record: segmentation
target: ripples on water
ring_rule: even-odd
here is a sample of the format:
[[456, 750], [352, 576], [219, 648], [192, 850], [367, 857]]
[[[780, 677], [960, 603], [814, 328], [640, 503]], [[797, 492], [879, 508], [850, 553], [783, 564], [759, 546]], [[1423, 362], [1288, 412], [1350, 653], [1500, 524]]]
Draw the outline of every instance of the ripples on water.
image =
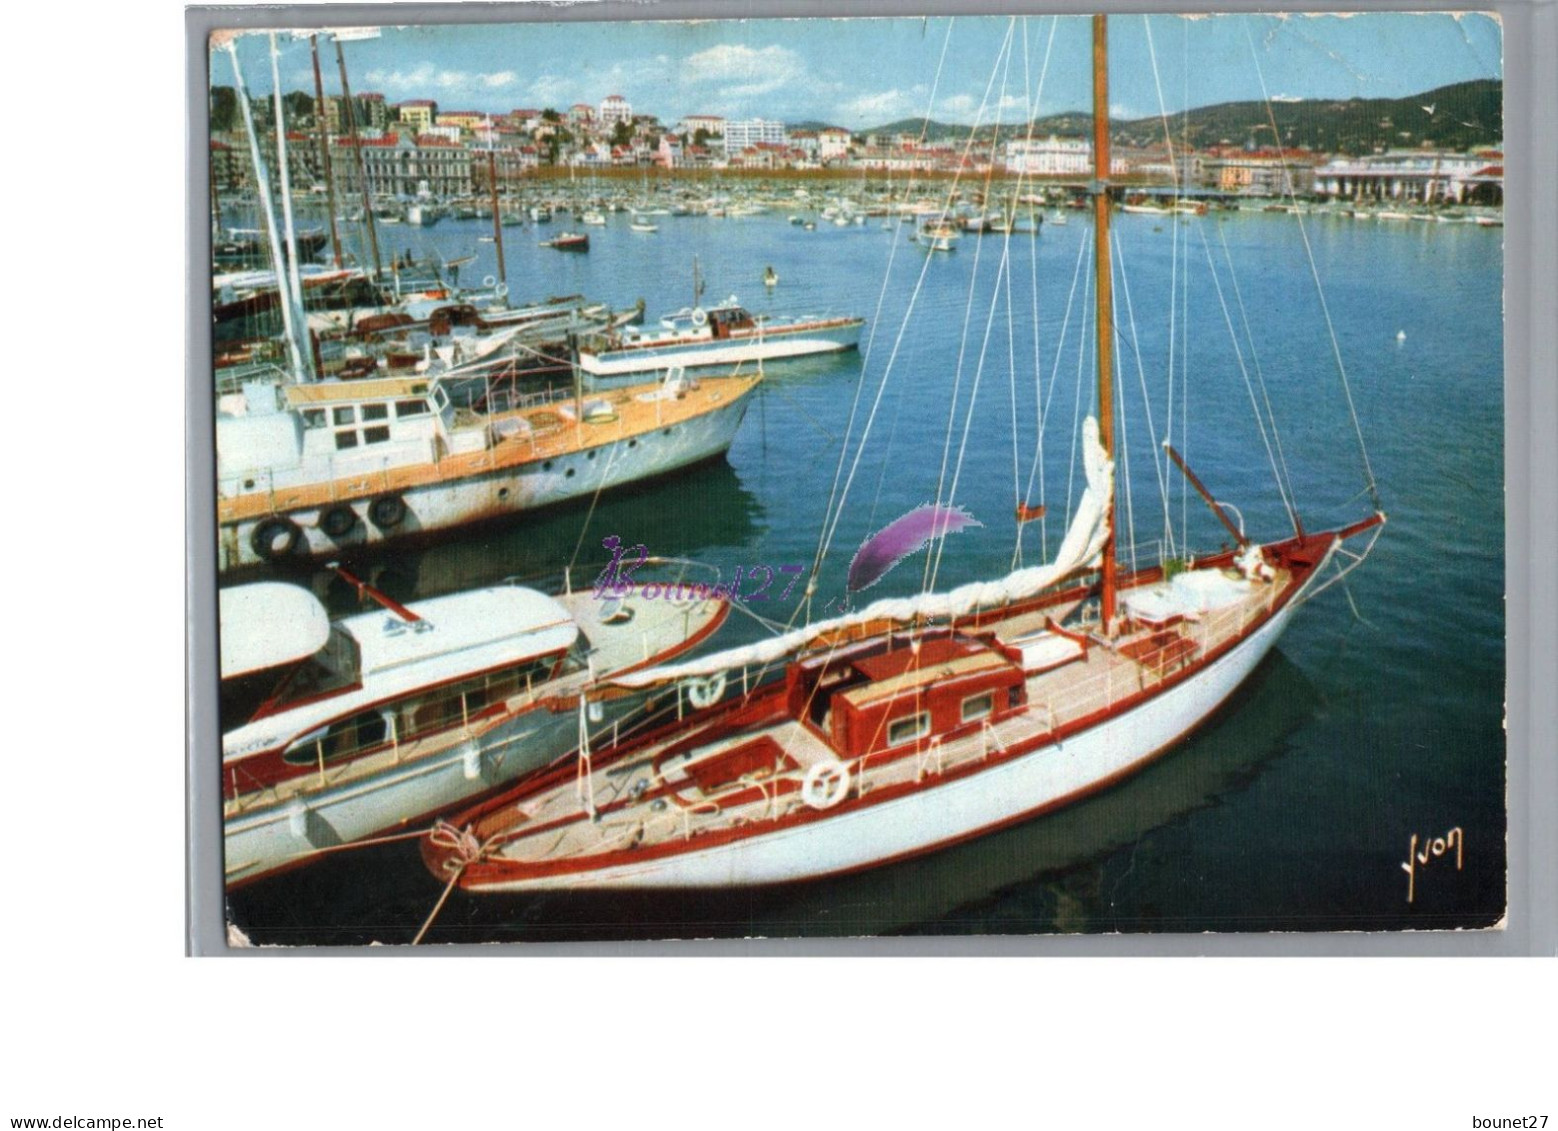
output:
[[[754, 893], [452, 898], [430, 938], [444, 942], [733, 936], [1423, 928], [1492, 924], [1504, 909], [1502, 233], [1464, 225], [1384, 224], [1316, 217], [1305, 220], [1390, 525], [1366, 566], [1302, 610], [1269, 661], [1208, 727], [1126, 784], [1069, 810], [943, 853], [842, 880]], [[870, 319], [861, 353], [774, 366], [726, 461], [569, 508], [360, 564], [396, 597], [425, 596], [598, 560], [607, 534], [720, 566], [811, 563], [856, 390], [866, 419], [890, 355], [897, 353], [820, 582], [819, 600], [837, 600], [849, 556], [869, 532], [936, 495], [944, 454], [968, 440], [956, 499], [984, 523], [948, 542], [938, 578], [941, 588], [1006, 571], [1014, 550], [1013, 506], [1034, 461], [1036, 404], [1031, 282], [1038, 281], [1040, 385], [1049, 416], [1041, 466], [1051, 518], [1023, 530], [1027, 562], [1053, 552], [1064, 527], [1074, 414], [1090, 407], [1092, 356], [1078, 354], [1084, 294], [1070, 291], [1086, 222], [962, 245], [930, 261], [904, 333], [899, 322], [926, 261], [903, 225], [805, 231], [776, 216], [742, 220], [660, 217], [657, 235], [632, 234], [625, 213], [592, 230], [588, 256], [537, 248], [547, 228], [505, 229], [509, 278], [517, 298], [576, 292], [623, 307], [643, 296], [651, 319], [690, 303], [693, 256], [707, 281], [706, 304], [734, 293], [757, 313], [859, 313]], [[1138, 545], [1164, 537], [1141, 390], [1144, 378], [1158, 430], [1168, 420], [1169, 280], [1188, 278], [1187, 303], [1174, 317], [1174, 417], [1192, 426], [1182, 452], [1214, 493], [1240, 507], [1253, 536], [1279, 536], [1287, 528], [1207, 261], [1214, 261], [1247, 373], [1265, 380], [1305, 526], [1318, 530], [1368, 514], [1356, 446], [1295, 218], [1231, 213], [1187, 222], [1176, 258], [1173, 222], [1121, 214], [1114, 225], [1130, 296], [1116, 285], [1131, 506]], [[356, 852], [237, 893], [231, 913], [256, 942], [337, 943], [409, 940], [440, 892], [410, 846]], [[478, 255], [467, 279], [496, 270], [485, 222], [446, 220], [430, 230], [393, 229], [385, 248]], [[1422, 872], [1410, 907], [1402, 868], [1411, 835], [1429, 836], [1464, 829], [1465, 870]], [[1196, 548], [1215, 548], [1222, 531], [1172, 470], [1167, 491]], [[922, 575], [923, 556], [892, 573], [868, 598], [913, 591]], [[310, 581], [337, 612], [353, 608], [350, 594], [317, 575]], [[986, 321], [1004, 255], [1013, 299]], [[738, 616], [722, 640], [733, 643], [762, 631]], [[1067, 343], [1055, 354], [1068, 296], [1075, 301]], [[771, 292], [760, 281], [770, 264], [782, 280]], [[770, 604], [764, 615], [785, 619], [796, 609]]]

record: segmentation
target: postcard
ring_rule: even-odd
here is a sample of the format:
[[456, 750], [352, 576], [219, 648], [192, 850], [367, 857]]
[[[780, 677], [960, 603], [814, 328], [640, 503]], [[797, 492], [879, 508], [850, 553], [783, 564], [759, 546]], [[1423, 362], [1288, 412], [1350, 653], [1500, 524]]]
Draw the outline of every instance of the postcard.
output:
[[1375, 13], [486, 22], [222, 31], [209, 39], [209, 202], [215, 513], [207, 564], [218, 585], [220, 747], [194, 753], [219, 774], [225, 911], [234, 947], [707, 939], [1499, 929], [1506, 911], [1503, 76], [1501, 23], [1489, 14]]

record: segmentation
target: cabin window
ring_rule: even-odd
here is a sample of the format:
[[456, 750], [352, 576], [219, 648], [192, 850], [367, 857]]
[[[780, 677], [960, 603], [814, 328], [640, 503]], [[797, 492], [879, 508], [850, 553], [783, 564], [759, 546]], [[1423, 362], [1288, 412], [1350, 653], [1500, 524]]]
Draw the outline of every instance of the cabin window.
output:
[[395, 410], [397, 418], [403, 419], [414, 416], [427, 414], [430, 410], [427, 401], [421, 399], [396, 401]]
[[898, 746], [917, 740], [930, 732], [930, 718], [928, 712], [921, 712], [913, 715], [894, 720], [888, 724], [887, 739], [889, 746]]
[[369, 444], [387, 442], [390, 437], [390, 429], [386, 426], [376, 426], [363, 429], [363, 442]]
[[389, 408], [388, 404], [367, 404], [362, 407], [362, 421], [384, 420], [388, 418]]
[[324, 427], [327, 422], [325, 410], [319, 409], [308, 409], [303, 411], [301, 415], [303, 424], [306, 429], [310, 429]]
[[283, 754], [284, 761], [293, 764], [305, 765], [315, 763], [322, 757], [326, 762], [354, 755], [383, 745], [390, 740], [390, 728], [385, 714], [377, 710], [370, 710], [336, 722], [299, 740]]
[[344, 425], [356, 423], [355, 406], [343, 406], [336, 407], [333, 411], [333, 421], [335, 425]]
[[961, 707], [961, 720], [965, 723], [988, 717], [993, 713], [994, 705], [994, 692], [987, 692], [963, 699]]
[[343, 450], [353, 448], [358, 445], [358, 437], [354, 430], [345, 430], [335, 433], [335, 444], [338, 450]]

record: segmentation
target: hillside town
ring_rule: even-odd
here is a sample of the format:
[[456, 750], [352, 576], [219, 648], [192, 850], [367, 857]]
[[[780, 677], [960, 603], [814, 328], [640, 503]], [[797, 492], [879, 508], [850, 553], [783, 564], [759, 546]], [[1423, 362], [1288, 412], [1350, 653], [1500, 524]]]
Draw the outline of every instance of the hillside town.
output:
[[[505, 193], [528, 177], [621, 170], [773, 172], [1003, 176], [1082, 184], [1091, 168], [1092, 146], [1080, 130], [1039, 135], [1032, 127], [1008, 126], [957, 138], [903, 130], [854, 132], [839, 127], [694, 113], [672, 124], [638, 111], [620, 94], [562, 108], [515, 108], [503, 114], [447, 107], [427, 98], [390, 103], [380, 92], [343, 96], [286, 96], [291, 181], [298, 191], [321, 191], [329, 173], [338, 191], [359, 193], [364, 176], [374, 199], [459, 199], [487, 192], [489, 175]], [[1116, 144], [1111, 161], [1111, 178], [1129, 187], [1215, 197], [1385, 201], [1431, 205], [1502, 205], [1504, 160], [1497, 145], [1456, 152], [1402, 135], [1400, 144], [1360, 154], [1320, 152], [1306, 147], [1266, 145], [1251, 134], [1190, 148], [1168, 144]], [[212, 176], [217, 191], [241, 192], [249, 181], [249, 163], [230, 89], [213, 91]], [[254, 99], [252, 110], [258, 127], [273, 134], [275, 111], [270, 99]]]

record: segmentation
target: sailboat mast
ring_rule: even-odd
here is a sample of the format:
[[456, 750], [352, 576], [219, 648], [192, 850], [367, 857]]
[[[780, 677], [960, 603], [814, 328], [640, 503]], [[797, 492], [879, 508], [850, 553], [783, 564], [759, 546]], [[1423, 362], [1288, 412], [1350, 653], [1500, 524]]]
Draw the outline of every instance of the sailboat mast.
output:
[[247, 88], [240, 65], [236, 37], [227, 43], [234, 74], [236, 94], [249, 142], [252, 168], [275, 271], [278, 301], [281, 311], [292, 381], [300, 381], [303, 368], [300, 342], [293, 321], [294, 308], [292, 303], [283, 249], [270, 193], [269, 174], [260, 148]]
[[[304, 338], [309, 332], [302, 294], [302, 287], [291, 198], [291, 189], [283, 97], [280, 87], [278, 50], [274, 31], [268, 36], [273, 92], [280, 197], [282, 206], [286, 259], [285, 269], [290, 283], [290, 293], [282, 291], [283, 300], [293, 303], [293, 322], [299, 338], [297, 365], [300, 379], [314, 380], [311, 351], [303, 349]], [[283, 267], [278, 265], [278, 278]]]
[[500, 205], [495, 154], [492, 145], [489, 120], [489, 146], [487, 155], [488, 175], [492, 213], [493, 233], [499, 280], [506, 286], [506, 272], [501, 220]]
[[[1114, 416], [1112, 390], [1112, 274], [1109, 235], [1110, 209], [1109, 187], [1110, 153], [1107, 54], [1107, 17], [1101, 13], [1093, 16], [1093, 79], [1094, 173], [1092, 190], [1094, 207], [1097, 315], [1098, 404], [1099, 442], [1110, 459], [1114, 459]], [[1113, 496], [1107, 502], [1106, 528], [1107, 534], [1102, 553], [1102, 586], [1101, 617], [1106, 632], [1114, 620], [1116, 607], [1115, 506]]]
[[348, 134], [355, 158], [361, 190], [365, 225], [367, 230], [374, 271], [373, 276], [376, 282], [381, 278], [382, 270], [370, 189], [360, 139], [357, 131], [355, 115], [341, 42], [337, 37], [335, 44], [338, 66], [342, 88], [343, 108], [345, 112]]
[[342, 258], [340, 240], [337, 224], [335, 195], [330, 155], [326, 113], [317, 41], [317, 35], [310, 35], [313, 74], [316, 94], [316, 114], [321, 165], [325, 180], [330, 232], [334, 266], [338, 271], [342, 266]]

